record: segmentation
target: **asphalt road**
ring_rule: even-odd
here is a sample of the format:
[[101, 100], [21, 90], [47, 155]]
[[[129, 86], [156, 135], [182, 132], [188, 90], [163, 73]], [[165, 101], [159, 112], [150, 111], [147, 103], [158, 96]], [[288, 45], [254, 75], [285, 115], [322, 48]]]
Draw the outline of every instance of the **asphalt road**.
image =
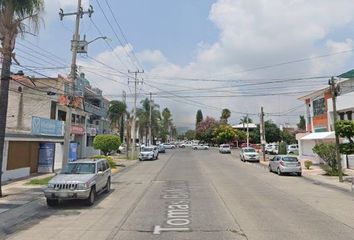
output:
[[302, 178], [293, 176], [278, 176], [269, 172], [259, 164], [244, 163], [239, 160], [237, 152], [223, 155], [218, 153], [216, 149], [195, 151], [188, 149], [177, 149], [160, 156], [159, 160], [142, 162], [124, 172], [113, 176], [112, 193], [102, 195], [92, 208], [81, 206], [81, 202], [70, 202], [54, 209], [48, 209], [43, 198], [27, 206], [25, 212], [33, 212], [31, 218], [21, 222], [21, 213], [18, 217], [18, 221], [8, 228], [7, 239], [96, 239], [146, 240], [153, 239], [201, 239], [205, 240], [232, 239], [288, 239], [322, 239], [354, 239], [354, 195], [316, 185]]

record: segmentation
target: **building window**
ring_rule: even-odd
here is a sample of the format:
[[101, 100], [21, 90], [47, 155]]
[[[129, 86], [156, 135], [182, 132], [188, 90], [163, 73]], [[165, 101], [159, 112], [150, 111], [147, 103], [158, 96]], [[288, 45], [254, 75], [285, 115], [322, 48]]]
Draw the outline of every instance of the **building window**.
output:
[[347, 120], [352, 120], [352, 114], [353, 112], [352, 111], [348, 111], [347, 113], [346, 111], [347, 116]]
[[324, 98], [319, 98], [321, 99], [314, 100], [313, 103], [313, 116], [323, 115], [325, 112], [325, 102]]
[[58, 120], [62, 121], [66, 121], [66, 112], [59, 110], [58, 111]]
[[340, 120], [344, 120], [345, 113], [341, 112], [342, 113], [338, 113], [340, 118]]

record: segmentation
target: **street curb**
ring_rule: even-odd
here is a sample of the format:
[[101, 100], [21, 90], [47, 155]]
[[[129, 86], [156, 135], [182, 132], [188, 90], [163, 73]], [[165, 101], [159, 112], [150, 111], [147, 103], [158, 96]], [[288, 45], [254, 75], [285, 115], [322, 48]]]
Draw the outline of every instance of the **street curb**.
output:
[[338, 190], [347, 193], [354, 194], [354, 192], [350, 189], [348, 189], [344, 187], [342, 187], [332, 184], [320, 181], [311, 177], [307, 175], [302, 175], [302, 178], [306, 180], [307, 181], [311, 182], [316, 185], [321, 185], [325, 187], [329, 188], [333, 190]]
[[[307, 181], [311, 182], [316, 185], [320, 185], [331, 189], [333, 190], [337, 190], [348, 193], [353, 194], [354, 194], [354, 192], [350, 189], [352, 188], [347, 189], [349, 188], [339, 186], [332, 184], [321, 181], [314, 178], [310, 176], [303, 173], [302, 176], [303, 179]], [[268, 165], [267, 162], [260, 161], [260, 165], [261, 165], [266, 169]]]
[[132, 168], [136, 167], [140, 162], [137, 160], [133, 160], [135, 161], [136, 161], [136, 162], [126, 167], [122, 168], [122, 169], [117, 171], [113, 173], [112, 174], [112, 175], [116, 175], [120, 173], [125, 173], [123, 172], [127, 171]]

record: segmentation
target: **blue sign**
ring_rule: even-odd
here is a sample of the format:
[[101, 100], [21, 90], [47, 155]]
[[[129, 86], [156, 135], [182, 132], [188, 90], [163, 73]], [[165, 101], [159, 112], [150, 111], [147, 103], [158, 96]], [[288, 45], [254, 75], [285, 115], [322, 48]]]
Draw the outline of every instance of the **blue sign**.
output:
[[64, 122], [62, 121], [54, 120], [38, 117], [33, 116], [32, 119], [32, 123], [31, 134], [34, 135], [56, 136], [64, 136], [63, 127], [64, 129]]
[[70, 143], [69, 156], [69, 160], [70, 162], [78, 160], [77, 159], [77, 153], [78, 143], [74, 142], [72, 142]]
[[55, 146], [55, 144], [53, 143], [41, 143], [40, 146], [39, 151], [38, 170], [39, 173], [48, 173], [52, 172], [54, 160]]

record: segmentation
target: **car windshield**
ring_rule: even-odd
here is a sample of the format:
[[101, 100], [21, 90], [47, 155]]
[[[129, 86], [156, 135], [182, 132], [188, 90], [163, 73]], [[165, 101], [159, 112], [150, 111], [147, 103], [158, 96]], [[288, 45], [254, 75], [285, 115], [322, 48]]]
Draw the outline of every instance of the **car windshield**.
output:
[[297, 162], [298, 161], [296, 157], [283, 157], [283, 160], [287, 162]]
[[227, 145], [224, 145], [221, 147], [225, 148], [229, 148], [231, 146]]
[[65, 170], [61, 173], [66, 174], [90, 174], [95, 173], [95, 163], [69, 163], [65, 168]]
[[153, 151], [153, 148], [151, 147], [145, 147], [141, 150], [144, 151]]
[[251, 148], [248, 148], [244, 149], [244, 152], [255, 152], [255, 149]]

